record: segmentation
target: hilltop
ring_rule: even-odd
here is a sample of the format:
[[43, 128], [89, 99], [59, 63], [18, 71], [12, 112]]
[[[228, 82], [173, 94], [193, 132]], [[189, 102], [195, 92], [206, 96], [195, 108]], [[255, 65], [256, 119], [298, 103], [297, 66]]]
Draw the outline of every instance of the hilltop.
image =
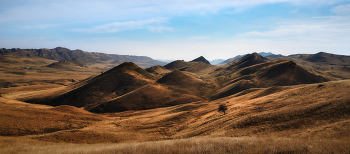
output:
[[172, 70], [177, 70], [190, 72], [194, 72], [196, 73], [206, 69], [212, 67], [212, 66], [209, 61], [208, 61], [202, 56], [201, 56], [189, 62], [185, 62], [184, 60], [177, 60], [172, 62], [165, 65], [163, 66], [167, 69]]
[[189, 62], [202, 62], [208, 64], [210, 64], [210, 62], [202, 56], [201, 56]]

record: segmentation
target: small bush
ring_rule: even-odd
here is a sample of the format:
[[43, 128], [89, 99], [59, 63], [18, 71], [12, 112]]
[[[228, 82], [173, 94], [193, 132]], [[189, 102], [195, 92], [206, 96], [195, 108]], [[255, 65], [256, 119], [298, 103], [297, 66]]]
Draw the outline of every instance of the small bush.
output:
[[220, 106], [219, 104], [218, 112], [223, 112], [224, 114], [224, 116], [227, 109], [226, 105], [225, 104], [221, 104]]

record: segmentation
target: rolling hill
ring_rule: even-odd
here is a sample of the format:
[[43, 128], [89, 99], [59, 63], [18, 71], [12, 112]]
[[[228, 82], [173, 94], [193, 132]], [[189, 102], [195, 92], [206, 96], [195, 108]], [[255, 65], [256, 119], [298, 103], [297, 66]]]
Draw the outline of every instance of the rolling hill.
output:
[[297, 65], [291, 61], [274, 61], [272, 62], [262, 63], [243, 68], [233, 72], [233, 74], [229, 66], [227, 70], [222, 71], [220, 76], [217, 78], [217, 82], [223, 87], [217, 91], [212, 97], [212, 99], [216, 99], [228, 96], [242, 91], [247, 89], [254, 88], [264, 88], [274, 86], [285, 86], [292, 85], [305, 84], [318, 83], [328, 81], [326, 78], [311, 73]]
[[71, 86], [75, 87], [70, 91], [53, 98], [42, 98], [38, 99], [26, 100], [29, 102], [47, 104], [55, 106], [60, 105], [69, 105], [79, 107], [83, 107], [94, 106], [100, 103], [107, 101], [112, 98], [118, 96], [128, 93], [149, 83], [153, 83], [156, 78], [155, 76], [147, 72], [133, 63], [127, 62], [118, 66], [99, 75], [82, 81]]

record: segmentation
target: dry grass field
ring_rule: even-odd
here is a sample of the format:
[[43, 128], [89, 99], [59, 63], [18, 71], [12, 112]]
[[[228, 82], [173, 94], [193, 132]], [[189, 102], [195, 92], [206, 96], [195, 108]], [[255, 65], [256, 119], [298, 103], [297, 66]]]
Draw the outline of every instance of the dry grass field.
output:
[[[279, 61], [263, 63], [257, 63], [253, 61], [251, 66], [241, 68], [235, 67], [236, 71], [226, 69], [230, 66], [210, 66], [198, 72], [169, 71], [161, 67], [155, 67], [149, 73], [133, 64], [125, 64], [101, 74], [101, 70], [90, 66], [84, 67], [69, 64], [70, 70], [45, 67], [57, 61], [42, 59], [21, 58], [9, 56], [4, 58], [0, 70], [2, 84], [0, 102], [0, 153], [185, 153], [319, 153], [350, 153], [350, 82], [347, 78], [349, 70], [339, 68], [326, 71], [319, 71], [317, 77], [328, 80], [324, 82], [320, 81], [313, 82], [315, 75], [288, 61]], [[289, 80], [293, 84], [281, 85], [276, 84], [246, 88], [232, 94], [215, 99], [207, 99], [209, 95], [214, 94], [212, 90], [220, 91], [230, 87], [226, 85], [241, 83], [257, 83], [272, 73], [266, 73], [276, 68], [286, 70], [286, 74], [280, 72], [269, 80], [263, 80], [271, 82]], [[90, 101], [92, 105], [98, 100], [97, 95], [89, 95], [99, 90], [105, 103], [95, 105], [104, 105], [104, 109], [120, 108], [124, 106], [124, 110], [101, 113], [88, 112], [90, 106], [68, 105], [68, 96], [80, 97]], [[57, 104], [53, 106], [29, 103], [25, 101], [49, 97], [56, 98], [67, 98], [67, 104]], [[218, 112], [218, 106], [224, 103], [227, 107], [226, 113]], [[332, 71], [343, 75], [343, 77], [331, 77]], [[304, 84], [300, 83], [294, 84], [294, 82], [309, 81]], [[300, 76], [312, 77], [310, 80]], [[242, 79], [242, 73], [247, 78]], [[33, 64], [27, 61], [38, 62]], [[31, 69], [21, 67], [36, 68]]]
[[[115, 113], [96, 114], [71, 106], [60, 106], [54, 107], [27, 103], [6, 98], [1, 98], [1, 140], [2, 144], [1, 151], [8, 153], [45, 153], [49, 152], [56, 153], [104, 153], [108, 152], [131, 153], [348, 153], [350, 149], [349, 144], [350, 114], [350, 80], [345, 80], [316, 84], [263, 88], [244, 91], [240, 94], [210, 102], [202, 101], [162, 108], [147, 110], [128, 111]], [[229, 109], [225, 115], [217, 111], [218, 106], [225, 103]]]

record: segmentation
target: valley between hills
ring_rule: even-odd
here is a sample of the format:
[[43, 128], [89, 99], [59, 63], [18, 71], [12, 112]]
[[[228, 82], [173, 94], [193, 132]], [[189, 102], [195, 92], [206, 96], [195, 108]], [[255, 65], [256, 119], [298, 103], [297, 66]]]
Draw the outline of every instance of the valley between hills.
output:
[[[338, 55], [328, 53], [302, 54], [286, 56], [264, 57], [256, 53], [247, 54], [239, 58], [220, 65], [212, 65], [203, 56], [188, 62], [177, 60], [167, 64], [147, 57], [114, 55], [87, 52], [62, 48], [53, 49], [0, 49], [0, 153], [350, 153], [350, 56]], [[219, 105], [225, 105], [227, 109], [224, 113], [218, 111]]]

